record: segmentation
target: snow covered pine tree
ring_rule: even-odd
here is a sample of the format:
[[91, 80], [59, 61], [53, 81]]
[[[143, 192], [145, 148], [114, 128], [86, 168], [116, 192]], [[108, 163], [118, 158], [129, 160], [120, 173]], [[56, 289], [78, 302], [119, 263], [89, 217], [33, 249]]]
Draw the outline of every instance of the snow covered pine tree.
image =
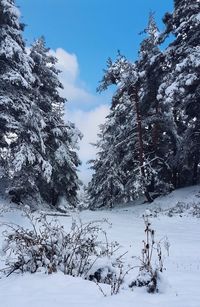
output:
[[[15, 6], [14, 0], [0, 0], [0, 60], [1, 64], [0, 71], [0, 105], [1, 111], [0, 118], [1, 142], [0, 140], [1, 159], [1, 194], [9, 194], [12, 198], [12, 200], [18, 203], [25, 200], [34, 201], [35, 206], [40, 199], [56, 206], [61, 197], [65, 197], [70, 204], [75, 205], [76, 201], [76, 194], [78, 187], [78, 181], [76, 172], [76, 168], [79, 163], [77, 155], [73, 149], [81, 133], [76, 133], [74, 125], [70, 123], [65, 124], [63, 120], [63, 107], [64, 99], [59, 97], [58, 90], [61, 85], [57, 78], [58, 72], [55, 67], [55, 59], [52, 57], [42, 59], [42, 55], [38, 57], [39, 63], [33, 60], [26, 52], [24, 43], [22, 37], [23, 25], [19, 23], [20, 14], [18, 10]], [[37, 65], [46, 62], [43, 66], [45, 73], [38, 70]], [[48, 188], [44, 193], [44, 187]], [[46, 78], [46, 84], [43, 78]], [[42, 45], [41, 41], [38, 45]], [[48, 97], [47, 92], [50, 93]]]
[[[113, 64], [111, 60], [108, 61], [108, 67], [99, 88], [100, 92], [112, 84], [117, 85], [117, 89], [112, 99], [112, 103], [111, 110], [106, 123], [103, 127], [101, 136], [102, 140], [97, 145], [99, 152], [95, 161], [92, 161], [95, 172], [89, 185], [88, 190], [91, 201], [91, 206], [103, 206], [109, 204], [112, 191], [112, 203], [129, 201], [141, 194], [144, 193], [148, 201], [152, 201], [148, 189], [148, 183], [147, 170], [145, 164], [144, 149], [140, 110], [139, 103], [139, 98], [140, 80], [137, 65], [131, 63], [123, 56], [119, 54], [117, 59]], [[103, 203], [101, 198], [104, 198]], [[96, 190], [95, 185], [98, 187]]]
[[59, 70], [55, 67], [57, 59], [49, 53], [49, 49], [45, 45], [45, 41], [43, 37], [34, 43], [31, 49], [30, 55], [34, 63], [33, 71], [35, 78], [34, 89], [35, 99], [37, 106], [43, 114], [43, 118], [45, 125], [43, 131], [43, 140], [45, 148], [45, 157], [52, 169], [47, 181], [44, 177], [39, 177], [37, 180], [37, 184], [41, 195], [43, 199], [54, 206], [58, 205], [60, 198], [64, 198], [69, 204], [75, 206], [77, 202], [77, 193], [80, 183], [77, 174], [77, 167], [79, 166], [80, 162], [76, 152], [78, 141], [82, 136], [79, 130], [69, 121], [65, 123], [63, 117], [65, 99], [60, 96], [59, 91], [63, 86], [62, 85], [58, 78]]
[[[160, 134], [158, 132], [158, 123], [160, 120], [159, 108], [156, 99], [156, 91], [159, 85], [155, 82], [155, 78], [149, 77], [160, 73], [158, 62], [162, 54], [157, 47], [157, 39], [159, 34], [152, 14], [151, 14], [146, 32], [148, 36], [141, 44], [140, 56], [139, 60], [134, 65], [124, 57], [119, 54], [117, 59], [113, 64], [111, 60], [108, 61], [108, 67], [99, 88], [100, 91], [107, 89], [109, 85], [113, 84], [117, 85], [117, 90], [113, 96], [111, 110], [106, 122], [101, 131], [100, 140], [97, 144], [99, 151], [97, 160], [92, 161], [93, 165], [92, 167], [95, 171], [88, 189], [91, 199], [91, 206], [95, 204], [108, 205], [109, 199], [106, 191], [112, 191], [112, 203], [129, 201], [144, 193], [148, 201], [153, 201], [149, 192], [160, 192], [162, 181], [159, 177], [161, 160], [158, 150], [158, 142]], [[104, 198], [103, 203], [99, 200]], [[94, 186], [98, 186], [97, 190]]]
[[[101, 126], [101, 131], [99, 135], [99, 140], [96, 145], [98, 151], [96, 160], [90, 161], [92, 165], [92, 169], [95, 171], [88, 186], [88, 191], [90, 202], [90, 207], [92, 208], [104, 206], [108, 206], [112, 207], [115, 203], [123, 203], [131, 200], [138, 191], [136, 186], [134, 186], [132, 178], [133, 174], [132, 170], [137, 167], [139, 167], [139, 163], [133, 157], [135, 143], [137, 143], [136, 118], [132, 113], [133, 106], [132, 102], [126, 92], [120, 89], [119, 87], [112, 99], [112, 103], [110, 112], [104, 125]], [[127, 59], [119, 54], [117, 59], [114, 63], [109, 59], [107, 64], [108, 66], [98, 91], [104, 90], [111, 84], [119, 84], [122, 77], [121, 75], [122, 71], [127, 72], [133, 69], [132, 64], [127, 61]]]
[[158, 96], [159, 103], [163, 105], [163, 113], [168, 121], [168, 125], [171, 129], [168, 134], [171, 143], [171, 147], [166, 153], [166, 160], [171, 170], [171, 182], [175, 188], [195, 184], [200, 181], [199, 163], [200, 161], [200, 43], [199, 39], [200, 35], [200, 0], [174, 0], [174, 10], [173, 14], [167, 13], [163, 19], [166, 25], [166, 30], [161, 37], [162, 41], [170, 34], [174, 34], [175, 40], [169, 46], [164, 53], [165, 57], [164, 63], [165, 73], [158, 91]]
[[2, 173], [1, 181], [4, 187], [3, 192], [7, 191], [12, 196], [14, 201], [19, 202], [25, 195], [29, 195], [35, 193], [37, 189], [35, 185], [35, 174], [39, 171], [36, 165], [37, 159], [41, 164], [43, 160], [37, 148], [41, 141], [40, 132], [42, 121], [39, 113], [35, 111], [35, 105], [31, 98], [32, 86], [34, 79], [32, 72], [32, 62], [30, 58], [26, 53], [24, 44], [21, 33], [23, 29], [23, 25], [19, 21], [20, 14], [18, 10], [15, 6], [13, 0], [0, 0], [0, 60], [1, 64], [0, 73], [0, 100], [1, 112], [0, 116], [1, 138], [1, 163], [4, 167]]
[[139, 103], [142, 120], [142, 129], [144, 153], [147, 174], [149, 185], [149, 191], [153, 193], [152, 196], [155, 197], [156, 195], [163, 194], [172, 189], [169, 166], [166, 160], [166, 154], [169, 149], [169, 138], [167, 132], [169, 129], [169, 123], [166, 119], [163, 110], [163, 105], [158, 99], [157, 95], [160, 82], [165, 74], [165, 69], [163, 64], [164, 60], [164, 55], [158, 47], [159, 40], [161, 35], [154, 20], [154, 14], [150, 13], [148, 25], [144, 32], [145, 32], [147, 36], [141, 43], [139, 53], [139, 59], [137, 62], [138, 70], [140, 78]]

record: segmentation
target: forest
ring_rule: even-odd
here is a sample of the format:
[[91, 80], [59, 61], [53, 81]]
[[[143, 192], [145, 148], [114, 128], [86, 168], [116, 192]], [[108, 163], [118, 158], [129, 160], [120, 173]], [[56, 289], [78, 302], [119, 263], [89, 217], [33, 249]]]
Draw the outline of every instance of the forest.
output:
[[[173, 11], [165, 13], [162, 20], [164, 29], [160, 31], [156, 21], [156, 13], [150, 12], [146, 27], [141, 33], [142, 39], [136, 60], [131, 60], [119, 50], [114, 59], [108, 58], [102, 77], [97, 87], [98, 94], [111, 90], [109, 112], [99, 129], [97, 141], [91, 145], [96, 149], [96, 155], [88, 161], [88, 167], [93, 171], [88, 185], [80, 180], [81, 159], [79, 145], [84, 136], [73, 121], [66, 107], [69, 102], [61, 90], [65, 88], [54, 49], [48, 45], [44, 36], [27, 43], [24, 35], [25, 27], [16, 0], [0, 0], [0, 301], [3, 307], [95, 307], [147, 307], [151, 306], [168, 307], [199, 307], [200, 240], [199, 236], [200, 218], [200, 6], [200, 0], [173, 0]], [[87, 1], [76, 0], [76, 4], [85, 6]], [[78, 72], [76, 56], [72, 54], [75, 65]], [[50, 0], [49, 7], [54, 6]]]
[[[144, 31], [145, 37], [141, 43], [137, 61], [132, 62], [119, 52], [115, 60], [108, 59], [106, 68], [98, 89], [99, 93], [114, 85], [116, 89], [113, 95], [109, 114], [105, 123], [101, 125], [97, 143], [97, 155], [89, 164], [93, 171], [93, 176], [87, 188], [87, 201], [90, 208], [94, 208], [106, 206], [111, 207], [118, 203], [127, 203], [143, 195], [149, 203], [156, 197], [165, 194], [175, 189], [199, 183], [200, 177], [199, 167], [200, 153], [199, 131], [200, 121], [200, 90], [199, 73], [200, 58], [199, 45], [200, 25], [199, 1], [194, 1], [174, 0], [174, 12], [165, 14], [163, 18], [165, 30], [160, 33], [155, 21], [154, 14], [150, 13], [148, 24]], [[13, 0], [1, 1], [0, 10], [0, 56], [1, 68], [0, 72], [1, 84], [0, 90], [1, 112], [0, 118], [1, 140], [0, 144], [1, 188], [1, 195], [8, 197], [16, 203], [45, 203], [55, 208], [63, 197], [70, 206], [76, 207], [78, 202], [78, 193], [81, 183], [78, 178], [77, 169], [81, 162], [78, 156], [77, 146], [82, 135], [71, 121], [64, 122], [64, 105], [67, 97], [61, 97], [59, 90], [63, 86], [58, 77], [60, 72], [56, 66], [56, 58], [50, 54], [43, 36], [35, 41], [30, 48], [26, 46], [22, 35], [24, 26], [20, 21], [20, 15]]]

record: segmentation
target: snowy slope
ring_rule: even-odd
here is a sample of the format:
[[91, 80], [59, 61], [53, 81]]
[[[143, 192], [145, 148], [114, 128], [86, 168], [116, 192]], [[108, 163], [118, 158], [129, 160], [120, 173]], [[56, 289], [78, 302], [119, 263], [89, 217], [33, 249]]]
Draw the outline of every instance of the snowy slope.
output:
[[[95, 283], [57, 273], [52, 275], [46, 275], [43, 273], [19, 275], [14, 275], [0, 280], [0, 298], [1, 306], [6, 307], [62, 307], [66, 306], [73, 307], [99, 307], [109, 306], [122, 307], [136, 306], [139, 307], [155, 306], [164, 307], [200, 307], [200, 294], [199, 290], [200, 276], [200, 219], [190, 216], [191, 215], [181, 217], [177, 215], [170, 217], [161, 214], [156, 218], [151, 218], [152, 224], [156, 230], [156, 238], [159, 239], [167, 235], [170, 243], [170, 251], [169, 256], [165, 260], [166, 273], [165, 271], [160, 294], [147, 294], [143, 288], [137, 288], [132, 291], [126, 287], [117, 296], [110, 296], [110, 287], [107, 285], [101, 285], [108, 297], [102, 295]], [[155, 207], [161, 207], [165, 209], [174, 206], [179, 202], [183, 202], [192, 204], [200, 202], [199, 195], [200, 187], [192, 187], [176, 191], [167, 196], [155, 200], [154, 204], [148, 205], [141, 205], [122, 207], [111, 211], [105, 210], [93, 212], [90, 211], [74, 212], [70, 214], [74, 217], [80, 218], [84, 221], [106, 218], [112, 223], [112, 227], [104, 225], [110, 239], [116, 240], [122, 245], [121, 252], [128, 250], [129, 252], [125, 257], [125, 261], [133, 263], [132, 255], [139, 256], [144, 236], [144, 230], [143, 221], [141, 217], [146, 207], [150, 208]], [[21, 215], [19, 211], [15, 211], [8, 213], [4, 213], [0, 220], [5, 221], [11, 220], [20, 224], [25, 224], [27, 223]], [[60, 219], [67, 229], [71, 224], [71, 217], [61, 217]]]

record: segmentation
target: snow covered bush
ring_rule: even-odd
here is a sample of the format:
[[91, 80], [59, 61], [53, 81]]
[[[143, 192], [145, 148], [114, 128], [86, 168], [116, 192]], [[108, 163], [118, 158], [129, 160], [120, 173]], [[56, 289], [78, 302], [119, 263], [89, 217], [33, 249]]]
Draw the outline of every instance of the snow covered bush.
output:
[[85, 224], [80, 221], [73, 221], [70, 231], [66, 232], [63, 226], [55, 219], [49, 220], [48, 215], [41, 214], [37, 218], [27, 210], [25, 214], [32, 227], [26, 228], [13, 224], [7, 224], [4, 233], [5, 238], [3, 251], [6, 255], [6, 268], [4, 272], [8, 276], [14, 272], [29, 272], [33, 273], [43, 269], [49, 274], [60, 270], [65, 274], [76, 276], [80, 276], [90, 280], [97, 280], [97, 282], [102, 282], [109, 283], [111, 276], [114, 275], [114, 258], [110, 260], [118, 246], [117, 242], [108, 243], [106, 234], [101, 227], [102, 222], [107, 221], [93, 221]]
[[[147, 287], [147, 292], [152, 293], [159, 292], [159, 283], [161, 280], [161, 274], [164, 269], [163, 261], [162, 246], [162, 242], [160, 241], [156, 242], [154, 236], [155, 238], [155, 230], [151, 226], [149, 219], [149, 215], [152, 213], [148, 209], [143, 216], [145, 227], [145, 240], [143, 240], [142, 257], [139, 258], [140, 263], [139, 268], [139, 273], [137, 277], [130, 285], [131, 288], [136, 286], [137, 287]], [[169, 243], [166, 237], [164, 241], [164, 246], [169, 254]], [[156, 262], [155, 260], [156, 257]]]
[[198, 202], [188, 202], [178, 201], [175, 205], [169, 208], [165, 209], [161, 208], [162, 207], [152, 208], [150, 211], [150, 216], [153, 217], [157, 217], [163, 215], [165, 215], [169, 217], [180, 216], [178, 217], [189, 216], [200, 218], [200, 203]]
[[170, 217], [172, 217], [176, 215], [179, 215], [180, 217], [185, 216], [192, 216], [198, 218], [200, 218], [200, 204], [198, 203], [190, 203], [178, 202], [175, 206], [171, 208], [166, 210], [164, 213]]
[[110, 294], [113, 295], [118, 294], [121, 288], [121, 287], [125, 282], [125, 277], [132, 268], [128, 268], [130, 267], [124, 262], [123, 257], [127, 252], [117, 257], [114, 256], [114, 252], [109, 250], [109, 252], [106, 257], [99, 259], [92, 269], [92, 273], [89, 276], [89, 280], [91, 280], [95, 282], [98, 286], [103, 295], [106, 296], [102, 289], [100, 285], [100, 283], [104, 283], [110, 285]]
[[[6, 268], [2, 271], [4, 275], [8, 276], [14, 273], [23, 273], [28, 272], [33, 273], [41, 271], [50, 274], [60, 271], [67, 275], [83, 278], [95, 282], [103, 294], [104, 294], [100, 284], [102, 283], [110, 285], [110, 291], [111, 295], [118, 294], [122, 287], [146, 287], [149, 293], [158, 292], [158, 284], [160, 280], [160, 275], [163, 270], [163, 259], [161, 246], [161, 242], [156, 243], [154, 239], [154, 231], [151, 227], [148, 216], [144, 216], [146, 239], [143, 241], [142, 258], [133, 257], [134, 261], [132, 266], [123, 259], [127, 252], [120, 254], [119, 251], [120, 246], [118, 242], [108, 242], [107, 234], [102, 228], [102, 223], [109, 223], [105, 220], [93, 221], [83, 224], [81, 220], [72, 220], [71, 229], [67, 232], [56, 218], [51, 218], [46, 214], [41, 213], [40, 215], [33, 214], [27, 209], [24, 214], [29, 224], [27, 228], [14, 224], [1, 224], [6, 229], [2, 232], [5, 238], [2, 250], [5, 255]], [[135, 279], [135, 272], [133, 277], [127, 282], [125, 276], [137, 268], [139, 268], [139, 273]], [[155, 257], [154, 252], [155, 249], [158, 262], [154, 264]], [[170, 246], [165, 241], [167, 249]]]

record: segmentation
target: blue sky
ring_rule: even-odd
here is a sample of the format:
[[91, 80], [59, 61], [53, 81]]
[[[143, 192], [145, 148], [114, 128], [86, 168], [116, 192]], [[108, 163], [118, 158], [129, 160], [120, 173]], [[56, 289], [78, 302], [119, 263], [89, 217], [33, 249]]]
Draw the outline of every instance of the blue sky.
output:
[[173, 0], [115, 0], [16, 0], [21, 9], [23, 20], [28, 26], [26, 27], [25, 36], [30, 43], [37, 37], [44, 35], [49, 46], [54, 49], [61, 47], [71, 53], [75, 53], [78, 58], [81, 71], [81, 76], [91, 91], [95, 91], [98, 82], [102, 75], [102, 70], [105, 66], [105, 62], [108, 56], [114, 57], [118, 49], [128, 57], [133, 60], [137, 57], [137, 53], [142, 36], [138, 35], [146, 26], [149, 12], [154, 11], [159, 27], [163, 27], [161, 20], [164, 12], [172, 10]]
[[65, 87], [63, 94], [68, 98], [69, 103], [67, 104], [66, 115], [70, 120], [75, 122], [79, 128], [83, 131], [85, 137], [81, 143], [80, 154], [83, 164], [81, 178], [86, 182], [91, 174], [86, 169], [85, 162], [89, 159], [94, 157], [95, 152], [89, 143], [95, 142], [99, 124], [102, 123], [108, 112], [111, 91], [100, 96], [95, 92], [99, 81], [102, 77], [103, 70], [106, 66], [106, 61], [108, 57], [115, 58], [118, 49], [131, 60], [136, 60], [142, 35], [138, 35], [145, 27], [147, 23], [150, 10], [155, 12], [156, 20], [160, 29], [163, 29], [162, 18], [164, 13], [173, 9], [173, 0], [72, 0], [16, 0], [17, 4], [20, 8], [22, 20], [27, 25], [24, 35], [28, 45], [35, 39], [43, 35], [45, 36], [47, 45], [58, 58], [58, 62], [59, 68], [63, 71], [61, 79]]

